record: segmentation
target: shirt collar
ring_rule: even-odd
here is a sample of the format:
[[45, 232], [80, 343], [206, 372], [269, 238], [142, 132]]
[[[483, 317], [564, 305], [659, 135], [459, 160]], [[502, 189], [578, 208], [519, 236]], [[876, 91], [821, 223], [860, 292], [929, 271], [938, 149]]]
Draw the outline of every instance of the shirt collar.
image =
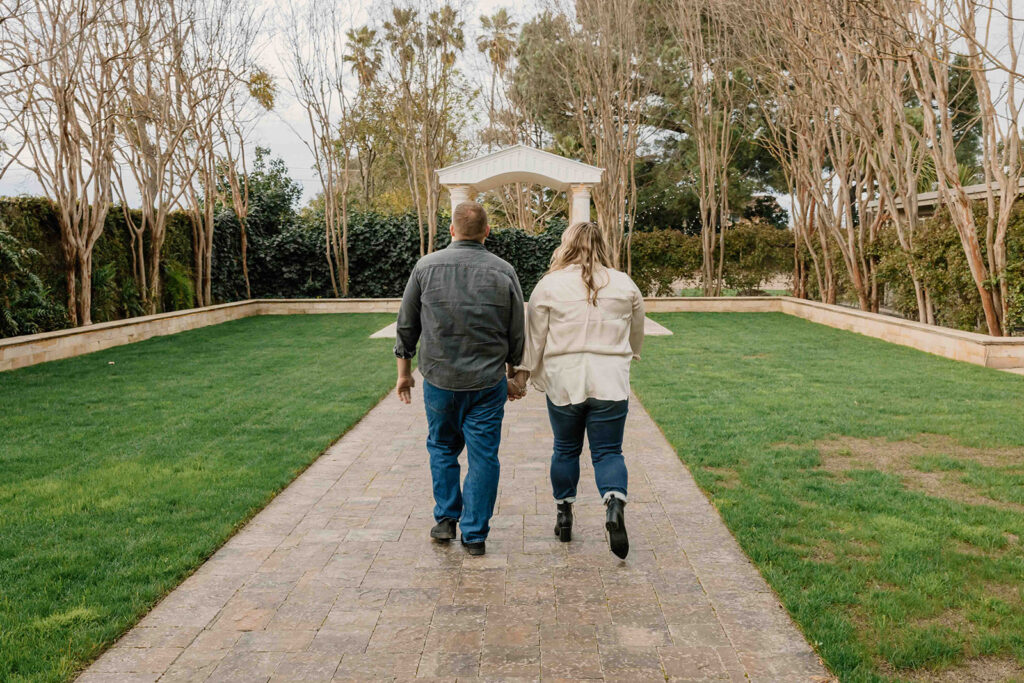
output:
[[449, 244], [448, 248], [474, 248], [483, 249], [485, 248], [483, 244], [474, 240], [454, 240]]

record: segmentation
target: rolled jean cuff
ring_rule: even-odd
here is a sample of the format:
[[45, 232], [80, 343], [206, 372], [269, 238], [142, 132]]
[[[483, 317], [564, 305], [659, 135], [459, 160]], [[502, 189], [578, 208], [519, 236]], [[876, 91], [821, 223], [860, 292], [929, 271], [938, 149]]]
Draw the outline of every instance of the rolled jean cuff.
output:
[[555, 502], [559, 504], [564, 503], [575, 503], [576, 499], [574, 495], [573, 497], [569, 497], [561, 499], [555, 499]]
[[603, 497], [603, 501], [606, 505], [610, 498], [614, 497], [620, 499], [623, 503], [627, 503], [627, 494], [620, 492], [615, 490], [606, 492]]

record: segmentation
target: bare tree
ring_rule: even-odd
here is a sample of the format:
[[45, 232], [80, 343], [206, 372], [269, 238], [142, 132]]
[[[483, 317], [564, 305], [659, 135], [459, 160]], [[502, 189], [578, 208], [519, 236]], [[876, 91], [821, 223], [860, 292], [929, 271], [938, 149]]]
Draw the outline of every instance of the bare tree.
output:
[[326, 256], [330, 270], [332, 287], [336, 296], [349, 294], [348, 221], [348, 199], [352, 142], [349, 99], [344, 77], [345, 63], [344, 42], [347, 17], [342, 16], [342, 8], [330, 0], [311, 0], [303, 10], [293, 10], [285, 32], [287, 47], [287, 74], [293, 93], [305, 111], [309, 128], [309, 137], [303, 140], [313, 155], [321, 183], [324, 208]]
[[578, 0], [571, 5], [563, 0], [552, 0], [553, 9], [562, 24], [562, 44], [549, 55], [553, 69], [561, 76], [569, 101], [580, 153], [585, 162], [606, 169], [602, 180], [594, 189], [593, 196], [598, 222], [612, 250], [613, 261], [620, 264], [624, 250], [627, 271], [631, 268], [631, 237], [636, 211], [635, 161], [650, 93], [648, 34], [652, 17], [647, 3], [642, 0]]
[[[188, 187], [187, 178], [182, 178], [174, 159], [181, 154], [193, 125], [194, 111], [179, 106], [186, 90], [190, 87], [192, 76], [185, 63], [187, 45], [194, 38], [195, 20], [190, 3], [173, 0], [157, 3], [146, 0], [133, 0], [128, 6], [127, 20], [139, 38], [131, 55], [131, 68], [126, 70], [125, 87], [121, 94], [117, 119], [120, 136], [118, 151], [122, 163], [116, 175], [115, 191], [119, 198], [131, 238], [133, 275], [145, 309], [151, 314], [159, 309], [161, 252], [166, 236], [167, 217]], [[141, 208], [138, 221], [128, 205], [133, 189], [138, 192]], [[148, 260], [144, 246], [147, 234], [149, 246]], [[126, 185], [126, 174], [134, 183]]]
[[241, 265], [247, 300], [252, 297], [248, 266], [248, 221], [250, 201], [249, 167], [246, 146], [251, 137], [253, 124], [257, 119], [259, 112], [253, 109], [269, 110], [273, 107], [276, 91], [272, 77], [266, 71], [256, 70], [246, 79], [237, 80], [216, 120], [216, 127], [220, 137], [222, 153], [220, 174], [233, 210], [239, 223], [240, 237]]
[[730, 219], [729, 202], [729, 170], [737, 145], [737, 126], [734, 115], [737, 86], [735, 72], [738, 68], [735, 28], [731, 14], [743, 12], [740, 6], [727, 0], [671, 0], [668, 5], [667, 24], [677, 46], [686, 58], [688, 80], [684, 88], [687, 115], [685, 129], [697, 152], [697, 181], [703, 258], [701, 276], [701, 283], [704, 296], [717, 296], [721, 294], [725, 234]]
[[[835, 279], [831, 272], [832, 252], [841, 257], [848, 280], [862, 310], [878, 311], [879, 291], [873, 247], [884, 216], [866, 209], [876, 195], [877, 167], [869, 161], [877, 155], [877, 111], [879, 100], [875, 93], [882, 85], [871, 78], [879, 73], [867, 68], [863, 41], [851, 16], [855, 6], [843, 0], [827, 3], [802, 3], [789, 0], [766, 0], [756, 4], [756, 25], [763, 28], [761, 43], [760, 83], [765, 83], [773, 101], [766, 112], [769, 146], [777, 156], [802, 204], [795, 226], [811, 256], [824, 302], [836, 301]], [[819, 236], [816, 245], [806, 239], [812, 232]]]
[[177, 102], [179, 115], [192, 121], [187, 135], [188, 145], [174, 158], [178, 174], [187, 184], [183, 202], [193, 228], [194, 285], [198, 305], [207, 306], [213, 302], [212, 285], [212, 270], [215, 209], [219, 195], [218, 163], [222, 152], [222, 138], [218, 125], [232, 95], [240, 85], [248, 84], [256, 70], [251, 53], [260, 29], [260, 21], [249, 3], [236, 0], [190, 0], [193, 4], [194, 28], [185, 47], [182, 63], [184, 87]]
[[[909, 77], [922, 103], [923, 139], [934, 165], [939, 193], [957, 231], [981, 300], [989, 335], [1004, 335], [1007, 315], [1006, 236], [1013, 203], [1019, 195], [1023, 171], [1020, 139], [1021, 79], [1018, 47], [1020, 20], [1014, 13], [1014, 3], [991, 0], [936, 0], [932, 2], [900, 6], [907, 14], [894, 17], [915, 39], [904, 57], [910, 62]], [[987, 215], [982, 226], [976, 220], [956, 156], [955, 122], [948, 80], [957, 47], [965, 44], [966, 64], [978, 94], [982, 132], [982, 159]], [[989, 82], [991, 72], [999, 70], [1007, 79], [1004, 93], [994, 93]], [[992, 34], [995, 25], [1002, 25], [1006, 34], [1001, 42]]]
[[125, 0], [32, 0], [25, 13], [4, 29], [8, 38], [5, 48], [16, 50], [4, 60], [20, 65], [7, 71], [8, 87], [16, 93], [17, 103], [6, 102], [5, 125], [15, 131], [24, 150], [12, 158], [35, 175], [56, 208], [66, 269], [67, 308], [72, 325], [91, 325], [92, 250], [103, 229], [111, 200], [115, 142], [117, 137], [116, 112], [129, 64], [127, 57], [134, 38], [127, 29]]
[[857, 122], [864, 137], [875, 136], [875, 145], [867, 160], [876, 173], [878, 195], [875, 213], [891, 222], [895, 229], [897, 240], [906, 260], [908, 271], [915, 293], [919, 321], [930, 324], [935, 322], [934, 306], [928, 288], [922, 281], [915, 255], [915, 238], [919, 227], [918, 196], [925, 176], [927, 152], [914, 119], [914, 109], [908, 106], [909, 66], [908, 60], [895, 58], [908, 44], [892, 24], [880, 24], [881, 17], [874, 14], [860, 13], [868, 25], [863, 38], [872, 51], [865, 55], [866, 66], [872, 73], [873, 86], [870, 91], [861, 93], [861, 102], [872, 102], [872, 112], [858, 117]]
[[806, 68], [805, 46], [817, 38], [815, 30], [798, 15], [802, 8], [789, 0], [760, 0], [750, 6], [745, 14], [735, 17], [736, 31], [747, 28], [743, 42], [744, 59], [753, 73], [751, 93], [761, 112], [760, 123], [764, 129], [756, 132], [757, 138], [769, 151], [780, 165], [793, 203], [792, 227], [794, 231], [794, 287], [800, 297], [806, 295], [805, 255], [810, 258], [820, 300], [826, 303], [836, 303], [837, 291], [829, 233], [820, 227], [818, 200], [827, 157], [827, 129], [823, 124], [818, 104], [808, 96], [815, 74]]
[[17, 127], [14, 122], [14, 110], [20, 106], [20, 86], [21, 80], [13, 77], [15, 72], [36, 66], [38, 62], [49, 57], [27, 50], [21, 41], [24, 34], [23, 26], [31, 10], [29, 0], [9, 0], [0, 16], [0, 105], [5, 113], [0, 118], [0, 179], [4, 176], [24, 148], [25, 140], [18, 140], [15, 148], [10, 147], [9, 137], [17, 137]]

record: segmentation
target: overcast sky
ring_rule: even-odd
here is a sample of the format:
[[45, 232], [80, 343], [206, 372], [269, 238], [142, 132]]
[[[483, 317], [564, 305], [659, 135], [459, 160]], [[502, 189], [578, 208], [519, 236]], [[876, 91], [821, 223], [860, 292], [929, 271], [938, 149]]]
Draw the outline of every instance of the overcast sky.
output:
[[[279, 96], [274, 110], [264, 114], [255, 127], [252, 144], [270, 148], [272, 156], [282, 158], [289, 168], [291, 177], [302, 184], [304, 191], [302, 202], [307, 201], [319, 192], [319, 182], [312, 167], [312, 158], [301, 137], [309, 133], [303, 111], [288, 91], [289, 87], [281, 64], [282, 44], [273, 34], [274, 22], [283, 20], [282, 8], [273, 0], [264, 0], [268, 6], [267, 25], [269, 37], [261, 49], [260, 62], [277, 77]], [[534, 14], [545, 0], [522, 0], [513, 4], [510, 0], [455, 0], [456, 5], [461, 7], [466, 21], [466, 50], [463, 67], [473, 84], [481, 88], [485, 85], [486, 63], [476, 48], [476, 38], [480, 32], [480, 14], [490, 14], [505, 6], [520, 25]], [[13, 165], [0, 182], [0, 196], [43, 194], [41, 188], [32, 175]], [[380, 3], [372, 3], [367, 0], [351, 0], [354, 4], [357, 24], [365, 22], [368, 16], [380, 13]], [[997, 93], [1005, 88], [1005, 79], [995, 74], [992, 87]], [[439, 0], [412, 0], [432, 7]], [[1005, 33], [1005, 28], [996, 25], [995, 36]], [[781, 203], [788, 209], [788, 198], [780, 198]], [[1018, 35], [1018, 40], [1024, 40], [1024, 35]]]
[[[303, 142], [302, 136], [309, 132], [303, 110], [289, 93], [289, 87], [281, 63], [282, 44], [272, 36], [261, 50], [260, 62], [277, 77], [279, 96], [274, 110], [263, 115], [256, 125], [253, 137], [253, 146], [269, 147], [273, 156], [283, 159], [288, 166], [291, 177], [302, 184], [304, 189], [303, 203], [315, 196], [320, 190], [311, 155]], [[508, 0], [472, 0], [456, 4], [463, 8], [466, 21], [467, 48], [464, 68], [472, 79], [479, 80], [482, 62], [476, 47], [476, 37], [480, 31], [479, 15], [491, 13], [504, 6], [520, 24], [531, 16], [537, 4], [536, 0], [512, 3]], [[42, 188], [32, 175], [13, 165], [0, 182], [0, 196], [42, 194]], [[274, 3], [267, 17], [267, 28], [273, 30], [273, 22], [283, 19], [279, 4]], [[370, 3], [365, 3], [357, 23], [365, 21], [366, 14], [376, 11]]]

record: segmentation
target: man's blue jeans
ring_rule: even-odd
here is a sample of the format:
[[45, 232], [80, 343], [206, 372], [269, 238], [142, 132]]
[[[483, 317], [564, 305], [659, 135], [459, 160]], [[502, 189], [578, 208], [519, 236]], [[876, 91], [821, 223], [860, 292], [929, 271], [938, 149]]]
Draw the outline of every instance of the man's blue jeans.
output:
[[[505, 405], [507, 398], [507, 380], [503, 379], [493, 387], [476, 391], [451, 391], [439, 388], [424, 381], [424, 400], [428, 422], [427, 449], [429, 453], [435, 503], [434, 519], [452, 518], [460, 520], [463, 542], [476, 542], [486, 539], [496, 499], [500, 470], [498, 456]], [[468, 468], [464, 486], [460, 491], [460, 467], [458, 459], [464, 447], [467, 451]]]
[[579, 457], [583, 448], [584, 433], [588, 437], [598, 490], [603, 498], [614, 492], [624, 498], [627, 494], [628, 475], [622, 451], [623, 436], [628, 409], [628, 400], [616, 401], [605, 401], [591, 398], [580, 404], [556, 406], [548, 399], [547, 404], [550, 421], [554, 435], [554, 445], [550, 472], [554, 498], [559, 501], [575, 500], [580, 474]]

